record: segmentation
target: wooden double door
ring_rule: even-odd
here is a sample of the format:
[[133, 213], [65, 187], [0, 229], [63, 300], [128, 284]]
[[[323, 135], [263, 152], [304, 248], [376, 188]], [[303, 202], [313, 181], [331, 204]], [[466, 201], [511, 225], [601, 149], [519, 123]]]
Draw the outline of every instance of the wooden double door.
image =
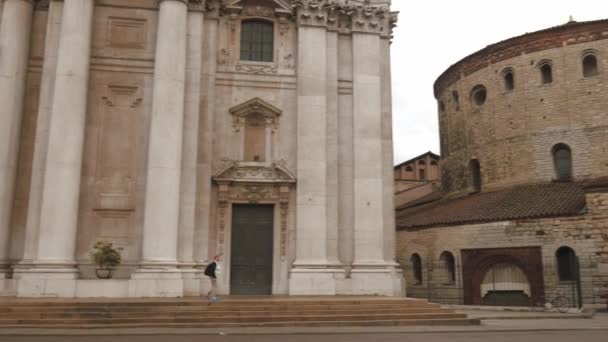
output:
[[234, 204], [232, 210], [231, 257], [230, 290], [231, 294], [240, 295], [272, 295], [273, 253], [273, 233], [274, 205], [266, 205]]

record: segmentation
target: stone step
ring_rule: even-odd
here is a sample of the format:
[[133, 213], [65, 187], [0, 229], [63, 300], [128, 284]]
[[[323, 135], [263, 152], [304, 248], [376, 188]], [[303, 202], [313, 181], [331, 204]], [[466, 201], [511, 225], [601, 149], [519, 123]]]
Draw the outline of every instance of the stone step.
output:
[[[432, 305], [425, 300], [415, 299], [390, 299], [368, 300], [245, 300], [225, 299], [215, 305], [232, 306], [292, 306], [290, 305], [305, 306], [352, 305], [402, 305], [406, 306], [413, 305]], [[88, 300], [79, 302], [75, 301], [22, 301], [16, 300], [0, 301], [0, 308], [7, 307], [69, 307], [74, 306], [78, 307], [119, 306], [126, 306], [131, 307], [135, 306], [144, 307], [172, 306], [177, 307], [199, 306], [203, 303], [208, 303], [206, 299], [183, 301], [131, 301], [128, 299], [116, 301], [92, 301]]]
[[81, 324], [77, 325], [67, 324], [29, 324], [17, 323], [2, 325], [1, 327], [6, 329], [13, 328], [35, 328], [58, 329], [71, 329], [75, 328], [82, 329], [117, 328], [225, 328], [268, 327], [336, 327], [359, 326], [427, 326], [448, 325], [452, 326], [479, 325], [480, 319], [458, 318], [450, 318], [448, 319], [411, 319], [407, 320], [351, 321], [303, 321], [260, 323], [156, 323], [124, 324]]
[[154, 323], [158, 324], [173, 323], [228, 323], [249, 324], [258, 323], [262, 324], [267, 323], [304, 322], [326, 322], [349, 321], [353, 322], [380, 321], [421, 320], [446, 319], [464, 319], [467, 315], [450, 313], [444, 314], [378, 315], [342, 315], [288, 316], [284, 315], [276, 316], [250, 316], [240, 317], [236, 316], [230, 317], [196, 317], [188, 318], [164, 317], [111, 318], [79, 319], [0, 319], [0, 326], [8, 324], [26, 324], [35, 325], [64, 324], [69, 325], [92, 324], [104, 324], [108, 325], [121, 324], [133, 324]]
[[218, 327], [261, 327], [370, 326], [412, 325], [457, 324], [478, 324], [478, 320], [467, 319], [466, 315], [459, 314], [423, 300], [371, 298], [366, 300], [337, 298], [319, 299], [294, 299], [290, 298], [244, 299], [231, 297], [214, 304], [202, 299], [176, 300], [65, 300], [12, 300], [0, 302], [0, 327], [4, 328], [13, 326], [26, 327], [113, 327]]
[[205, 307], [209, 310], [237, 310], [241, 311], [254, 310], [287, 310], [291, 309], [306, 310], [367, 310], [380, 309], [403, 308], [440, 308], [439, 304], [424, 304], [424, 303], [405, 305], [383, 304], [360, 304], [338, 305], [301, 305], [295, 304], [273, 305], [228, 305], [221, 302], [210, 305], [210, 302], [202, 302], [195, 306], [184, 306], [166, 305], [158, 306], [114, 305], [75, 305], [53, 306], [28, 306], [0, 307], [0, 312], [15, 312], [19, 311], [23, 312], [32, 311], [38, 312], [46, 310], [95, 310], [99, 309], [121, 311], [130, 311], [134, 309], [152, 311], [171, 311], [195, 309]]
[[0, 319], [5, 318], [13, 318], [18, 319], [25, 318], [29, 319], [38, 318], [52, 318], [56, 317], [63, 318], [115, 317], [116, 318], [127, 317], [137, 317], [141, 316], [150, 317], [161, 316], [184, 317], [212, 317], [235, 316], [268, 316], [276, 314], [297, 315], [328, 315], [353, 314], [357, 313], [373, 315], [374, 314], [410, 314], [433, 313], [446, 313], [451, 311], [439, 308], [424, 308], [408, 309], [396, 308], [394, 309], [358, 310], [278, 310], [259, 311], [217, 310], [212, 311], [208, 310], [168, 311], [149, 312], [147, 311], [113, 311], [103, 310], [71, 311], [73, 310], [59, 311], [27, 312], [18, 312], [0, 313]]

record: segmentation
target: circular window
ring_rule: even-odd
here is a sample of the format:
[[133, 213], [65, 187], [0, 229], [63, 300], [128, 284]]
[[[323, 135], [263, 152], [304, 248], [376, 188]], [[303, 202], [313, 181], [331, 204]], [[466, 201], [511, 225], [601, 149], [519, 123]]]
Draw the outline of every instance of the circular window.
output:
[[487, 93], [486, 89], [483, 85], [479, 85], [475, 87], [474, 87], [471, 93], [471, 99], [473, 103], [477, 106], [482, 106], [486, 101], [487, 97]]

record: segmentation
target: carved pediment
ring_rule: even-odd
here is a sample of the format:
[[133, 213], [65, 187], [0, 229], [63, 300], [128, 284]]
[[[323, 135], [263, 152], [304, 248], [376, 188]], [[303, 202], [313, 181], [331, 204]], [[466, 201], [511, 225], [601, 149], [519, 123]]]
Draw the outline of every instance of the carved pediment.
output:
[[260, 114], [264, 116], [266, 120], [266, 124], [276, 129], [278, 125], [278, 118], [282, 113], [282, 111], [274, 106], [256, 97], [232, 108], [228, 111], [233, 115], [233, 127], [237, 130], [244, 125], [246, 117], [252, 114]]
[[269, 165], [268, 164], [252, 162], [240, 162], [225, 160], [223, 165], [214, 172], [213, 180], [218, 183], [263, 183], [267, 184], [276, 183], [284, 184], [289, 183], [296, 183], [296, 176], [288, 169], [285, 161], [275, 162]]
[[262, 5], [272, 8], [277, 15], [290, 15], [292, 12], [292, 8], [289, 0], [269, 0], [265, 1], [253, 0], [224, 0], [223, 4], [225, 9], [229, 12], [240, 12], [243, 8], [248, 6], [259, 7]]

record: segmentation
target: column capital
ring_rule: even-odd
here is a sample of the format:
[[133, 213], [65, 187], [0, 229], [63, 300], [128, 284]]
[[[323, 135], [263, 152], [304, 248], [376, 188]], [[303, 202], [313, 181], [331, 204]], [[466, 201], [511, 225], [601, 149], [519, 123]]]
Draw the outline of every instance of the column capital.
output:
[[305, 26], [326, 27], [328, 23], [328, 0], [295, 0], [292, 5], [293, 7], [296, 20], [298, 26]]
[[363, 4], [357, 5], [348, 5], [348, 13], [350, 13], [351, 21], [351, 29], [353, 33], [361, 33], [385, 35], [390, 35], [389, 29], [390, 11], [389, 7], [386, 5], [375, 6], [371, 5], [369, 1], [365, 1]]
[[295, 18], [299, 26], [307, 26], [326, 27], [330, 30], [346, 33], [352, 32], [382, 35], [384, 37], [389, 38], [397, 18], [397, 12], [390, 12], [389, 5], [379, 5], [373, 4], [368, 0], [358, 3], [353, 3], [343, 0], [295, 0], [292, 4]]

